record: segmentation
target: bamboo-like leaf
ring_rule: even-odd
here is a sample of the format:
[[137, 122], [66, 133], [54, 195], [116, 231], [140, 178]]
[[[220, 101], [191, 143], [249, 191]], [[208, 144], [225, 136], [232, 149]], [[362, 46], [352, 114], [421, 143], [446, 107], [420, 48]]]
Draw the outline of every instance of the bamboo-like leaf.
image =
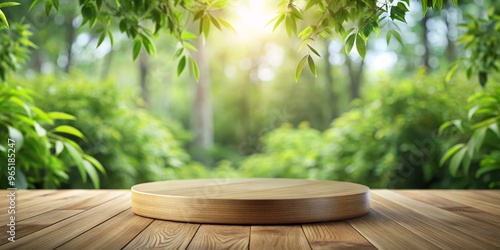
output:
[[180, 60], [177, 67], [177, 75], [180, 76], [184, 70], [184, 69], [186, 65], [186, 56], [183, 56]]
[[345, 45], [345, 50], [348, 55], [352, 49], [353, 46], [355, 41], [356, 36], [355, 34], [351, 34], [347, 39]]
[[50, 112], [46, 114], [52, 119], [55, 120], [75, 120], [76, 118], [75, 116], [62, 112]]
[[113, 32], [110, 30], [107, 31], [109, 37], [111, 46], [114, 46], [114, 41]]
[[13, 2], [3, 2], [5, 3], [0, 3], [0, 8], [4, 8], [8, 7], [19, 6], [20, 4], [21, 3]]
[[79, 130], [71, 126], [66, 125], [62, 125], [53, 129], [53, 132], [63, 133], [71, 135], [78, 137], [82, 139], [86, 138], [85, 137]]
[[200, 74], [198, 66], [196, 61], [192, 58], [191, 59], [191, 64], [196, 81], [199, 81]]
[[83, 165], [85, 169], [85, 171], [89, 176], [94, 187], [94, 188], [99, 189], [100, 185], [100, 181], [99, 176], [96, 170], [92, 164], [88, 161], [87, 160], [83, 160]]
[[83, 163], [82, 157], [80, 153], [71, 143], [65, 142], [64, 141], [64, 146], [67, 151], [72, 159], [73, 159], [73, 162], [77, 167], [84, 183], [86, 183], [87, 177], [86, 170], [85, 172], [85, 167]]
[[137, 60], [136, 59], [138, 56], [141, 50], [142, 45], [141, 40], [139, 40], [139, 39], [135, 41], [133, 49], [133, 60]]
[[275, 31], [280, 24], [285, 18], [285, 14], [282, 14], [278, 19], [275, 24], [273, 28], [273, 31]]
[[7, 28], [10, 29], [9, 24], [7, 20], [5, 15], [1, 9], [0, 12], [0, 21], [2, 21]]
[[82, 156], [84, 157], [83, 158], [88, 161], [98, 170], [102, 173], [105, 174], [106, 172], [103, 166], [102, 165], [98, 160], [91, 156], [86, 154]]
[[312, 47], [309, 45], [307, 45], [312, 52], [319, 57], [321, 57], [319, 53]]
[[316, 69], [314, 61], [310, 55], [308, 57], [308, 64], [311, 71], [316, 78], [317, 76]]
[[56, 141], [55, 144], [55, 155], [57, 156], [63, 151], [64, 147], [64, 145], [62, 141]]
[[465, 147], [461, 149], [455, 154], [454, 154], [450, 162], [450, 166], [449, 167], [450, 173], [452, 176], [456, 176], [458, 169], [460, 166], [467, 150]]
[[100, 46], [104, 40], [106, 36], [106, 32], [103, 32], [100, 36], [97, 43], [96, 48]]
[[304, 66], [308, 57], [308, 55], [307, 55], [303, 57], [299, 63], [296, 70], [295, 78], [296, 82], [300, 76]]
[[358, 34], [356, 38], [356, 47], [358, 52], [362, 59], [364, 59], [366, 54], [366, 46], [364, 38]]
[[465, 144], [463, 143], [461, 143], [454, 146], [447, 151], [440, 160], [439, 165], [442, 166], [443, 166], [445, 162], [459, 150], [465, 147]]
[[218, 20], [221, 24], [227, 28], [228, 28], [235, 33], [237, 33], [236, 29], [228, 22], [225, 20], [221, 18], [218, 18]]

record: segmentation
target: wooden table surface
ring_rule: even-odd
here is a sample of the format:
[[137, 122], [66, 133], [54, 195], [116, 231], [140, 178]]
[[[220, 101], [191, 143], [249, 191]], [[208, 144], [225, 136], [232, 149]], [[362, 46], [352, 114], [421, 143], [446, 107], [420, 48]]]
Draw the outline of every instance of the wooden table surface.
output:
[[0, 232], [0, 249], [143, 249], [150, 248], [173, 249], [335, 249], [343, 248], [372, 249], [500, 249], [500, 191], [424, 190], [371, 190], [371, 208], [368, 215], [345, 221], [299, 225], [263, 226], [255, 225], [237, 226], [182, 223], [149, 219], [132, 214], [130, 191], [122, 190], [47, 190], [17, 191], [16, 210], [16, 242], [9, 242], [6, 225], [9, 219], [7, 191], [3, 189], [0, 193], [0, 222], [3, 226]]

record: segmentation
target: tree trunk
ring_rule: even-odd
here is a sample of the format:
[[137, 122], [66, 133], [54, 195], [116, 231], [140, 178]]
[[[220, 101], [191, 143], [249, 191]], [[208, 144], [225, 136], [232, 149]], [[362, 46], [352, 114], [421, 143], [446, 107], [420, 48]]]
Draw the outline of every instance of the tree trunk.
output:
[[424, 47], [423, 64], [423, 65], [428, 72], [431, 69], [429, 61], [430, 61], [430, 48], [428, 39], [427, 35], [428, 33], [428, 26], [427, 22], [429, 18], [429, 13], [426, 13], [421, 21], [422, 31], [422, 42]]
[[103, 68], [101, 72], [101, 76], [100, 77], [102, 81], [106, 80], [108, 78], [110, 71], [112, 60], [114, 51], [112, 48], [106, 56], [103, 64]]
[[[202, 43], [202, 38], [198, 38], [196, 42], [198, 51], [193, 53], [193, 56], [198, 64], [200, 76], [199, 81], [195, 85], [195, 96], [193, 108], [193, 129], [194, 137], [192, 145], [195, 149], [202, 150], [213, 148], [213, 116], [210, 87], [211, 83], [208, 62], [206, 56], [206, 48]], [[198, 160], [206, 162], [208, 159], [201, 154], [193, 156]]]
[[[453, 18], [449, 15], [451, 15], [451, 11], [448, 11], [444, 19], [445, 19], [445, 23], [447, 27], [447, 38], [446, 57], [449, 63], [450, 62], [454, 62], [457, 58], [457, 54], [455, 41], [453, 40], [452, 39], [450, 34], [454, 31], [456, 32], [456, 23], [457, 22], [453, 23]], [[456, 7], [452, 6], [451, 6], [447, 9], [453, 9]]]
[[140, 80], [141, 97], [143, 100], [145, 105], [143, 106], [148, 107], [149, 101], [149, 90], [148, 86], [147, 77], [149, 73], [149, 58], [147, 52], [143, 50], [140, 52], [139, 59]]
[[324, 88], [325, 92], [325, 96], [324, 115], [324, 119], [327, 124], [325, 125], [328, 126], [332, 122], [330, 121], [338, 116], [338, 106], [337, 97], [335, 96], [335, 92], [333, 88], [333, 83], [334, 81], [332, 73], [332, 66], [330, 62], [330, 57], [331, 55], [329, 51], [330, 40], [325, 39], [325, 53], [324, 57], [325, 65], [325, 84]]
[[74, 42], [75, 38], [75, 28], [73, 25], [73, 19], [74, 19], [72, 15], [68, 15], [66, 18], [66, 36], [67, 52], [66, 50], [67, 56], [67, 63], [64, 69], [64, 71], [68, 74], [71, 67], [73, 58], [72, 57], [72, 46]]
[[362, 82], [362, 77], [364, 69], [364, 61], [362, 60], [358, 65], [354, 65], [352, 60], [350, 59], [349, 55], [346, 55], [346, 65], [348, 70], [349, 76], [350, 90], [351, 96], [351, 100], [355, 99], [360, 97], [360, 89]]

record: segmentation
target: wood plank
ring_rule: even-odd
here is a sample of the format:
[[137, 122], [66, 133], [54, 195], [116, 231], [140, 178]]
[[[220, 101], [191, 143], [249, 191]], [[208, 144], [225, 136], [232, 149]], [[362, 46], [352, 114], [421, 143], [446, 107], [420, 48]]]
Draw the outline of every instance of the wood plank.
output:
[[38, 203], [30, 206], [26, 206], [26, 204], [20, 204], [16, 212], [18, 220], [24, 220], [47, 212], [52, 210], [59, 209], [67, 205], [75, 202], [75, 203], [100, 196], [100, 194], [96, 192], [91, 192], [87, 194], [79, 192], [77, 194], [64, 198], [57, 199], [49, 201], [45, 201], [44, 198], [32, 199], [37, 201]]
[[442, 220], [447, 216], [453, 216], [455, 214], [442, 210], [444, 214], [442, 214], [438, 217], [428, 215], [431, 211], [413, 208], [409, 208], [399, 204], [372, 193], [372, 207], [381, 213], [389, 217], [396, 222], [416, 234], [442, 249], [447, 248], [458, 249], [462, 248], [469, 249], [490, 249], [495, 248], [495, 245], [483, 240], [476, 238], [448, 225]]
[[[18, 202], [16, 199], [16, 220], [21, 220], [29, 218], [55, 209], [61, 206], [56, 204], [66, 204], [68, 201], [68, 199], [75, 199], [82, 198], [82, 190], [63, 190], [63, 191], [48, 193], [42, 192], [41, 197], [35, 196], [29, 200], [23, 201], [19, 200]], [[0, 222], [6, 221], [10, 215], [6, 213], [0, 213]], [[100, 192], [93, 191], [87, 194], [90, 194], [96, 195]], [[7, 199], [2, 199], [2, 206], [3, 202], [8, 203]], [[32, 193], [39, 193], [36, 191]], [[30, 190], [25, 192], [31, 192]], [[17, 192], [16, 197], [17, 199]]]
[[434, 195], [435, 191], [426, 191], [422, 190], [420, 191], [395, 191], [398, 193], [410, 198], [454, 213], [471, 218], [472, 219], [495, 226], [500, 227], [500, 215], [492, 214], [482, 210], [460, 203], [441, 197]]
[[200, 249], [210, 250], [211, 249], [217, 250], [218, 249], [248, 249], [250, 233], [250, 226], [207, 225], [201, 225], [188, 247], [187, 249], [193, 250]]
[[67, 205], [61, 207], [58, 209], [73, 210], [86, 210], [101, 204], [117, 197], [121, 195], [123, 195], [124, 191], [112, 190], [107, 190], [99, 193], [99, 195], [93, 196], [83, 199], [79, 199], [74, 201]]
[[[16, 221], [16, 239], [18, 239], [35, 232], [47, 227], [58, 222], [68, 218], [82, 212], [82, 210], [55, 210], [24, 220], [20, 221]], [[7, 238], [0, 238], [0, 246], [9, 242]]]
[[356, 249], [377, 249], [370, 243], [347, 222], [343, 221], [337, 222], [320, 223], [310, 224], [305, 224], [301, 226], [307, 239], [313, 250], [328, 249], [347, 249], [351, 248]]
[[444, 225], [445, 230], [451, 233], [453, 232], [463, 239], [467, 239], [470, 237], [474, 237], [470, 240], [478, 239], [475, 243], [482, 245], [490, 244], [490, 247], [486, 247], [491, 249], [491, 246], [500, 246], [500, 237], [498, 237], [498, 228], [493, 226], [476, 221], [472, 219], [449, 212], [424, 203], [419, 202], [388, 190], [378, 190], [375, 195], [372, 192], [372, 197], [379, 195], [377, 198], [389, 200], [402, 206], [410, 209], [415, 212], [420, 214], [424, 218], [428, 218], [439, 223]]
[[347, 221], [373, 245], [377, 248], [382, 249], [437, 249], [439, 248], [429, 242], [425, 239], [413, 233], [412, 231], [405, 228], [390, 218], [378, 212], [375, 209], [371, 209], [368, 215]]
[[[130, 192], [126, 191], [123, 191], [124, 194], [116, 198], [91, 209], [87, 210], [67, 219], [43, 229], [10, 243], [3, 245], [2, 248], [9, 249], [50, 249], [55, 248], [107, 220], [117, 214], [129, 208], [130, 208]], [[86, 192], [81, 192], [84, 196]]]
[[165, 249], [186, 249], [191, 240], [200, 226], [199, 224], [182, 223], [167, 221], [155, 220], [143, 231], [128, 244], [124, 249], [150, 249], [154, 248]]
[[230, 179], [219, 183], [216, 179], [172, 180], [139, 184], [132, 187], [132, 212], [142, 216], [159, 219], [198, 223], [213, 224], [260, 225], [265, 224], [293, 224], [331, 221], [358, 217], [367, 213], [369, 209], [369, 187], [353, 183], [333, 181], [274, 178], [258, 178], [254, 179]]
[[153, 222], [153, 219], [138, 216], [132, 213], [130, 208], [104, 222], [88, 231], [65, 243], [56, 249], [121, 249], [125, 246], [150, 224]]
[[496, 215], [500, 215], [500, 208], [497, 207], [492, 204], [496, 200], [492, 200], [488, 202], [477, 200], [473, 197], [469, 197], [462, 195], [468, 192], [464, 191], [461, 191], [465, 193], [455, 192], [450, 191], [452, 190], [447, 190], [445, 191], [434, 191], [433, 194], [444, 198], [476, 208]]
[[287, 226], [251, 226], [250, 245], [250, 249], [311, 249], [311, 248], [300, 226], [296, 225], [291, 225]]

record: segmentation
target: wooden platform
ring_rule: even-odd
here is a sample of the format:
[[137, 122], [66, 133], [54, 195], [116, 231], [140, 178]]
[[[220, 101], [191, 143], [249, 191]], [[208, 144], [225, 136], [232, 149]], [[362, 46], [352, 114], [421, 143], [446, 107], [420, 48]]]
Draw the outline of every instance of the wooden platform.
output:
[[250, 225], [255, 224], [293, 224], [332, 221], [355, 218], [367, 214], [369, 210], [369, 188], [359, 184], [346, 182], [296, 179], [253, 178], [245, 179], [212, 179], [172, 180], [139, 184], [132, 187], [132, 210], [135, 214], [151, 218], [183, 222], [201, 223]]
[[[256, 226], [252, 225], [216, 225], [172, 222], [152, 219], [134, 215], [131, 210], [131, 192], [126, 190], [103, 190], [99, 191], [69, 190], [62, 191], [46, 190], [37, 191], [18, 191], [16, 210], [16, 243], [7, 241], [6, 225], [2, 227], [0, 234], [0, 249], [138, 249], [151, 248], [174, 249], [323, 249], [342, 248], [365, 249], [500, 249], [500, 191], [405, 191], [371, 190], [371, 208], [368, 215], [345, 221], [309, 224]], [[1, 190], [0, 196], [0, 223], [4, 225], [8, 223], [7, 205], [7, 191]]]

